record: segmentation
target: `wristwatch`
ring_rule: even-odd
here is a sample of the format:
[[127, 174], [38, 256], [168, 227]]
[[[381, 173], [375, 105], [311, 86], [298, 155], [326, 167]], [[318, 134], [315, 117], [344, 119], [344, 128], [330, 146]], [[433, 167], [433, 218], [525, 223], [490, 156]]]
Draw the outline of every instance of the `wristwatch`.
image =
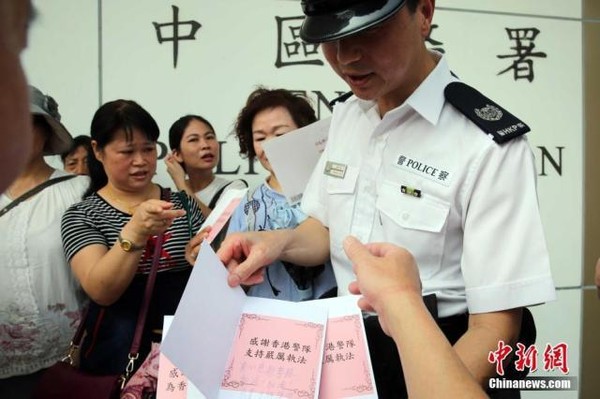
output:
[[136, 245], [130, 240], [123, 238], [119, 232], [118, 239], [118, 241], [123, 251], [128, 252], [133, 252], [143, 250], [145, 249], [145, 245]]

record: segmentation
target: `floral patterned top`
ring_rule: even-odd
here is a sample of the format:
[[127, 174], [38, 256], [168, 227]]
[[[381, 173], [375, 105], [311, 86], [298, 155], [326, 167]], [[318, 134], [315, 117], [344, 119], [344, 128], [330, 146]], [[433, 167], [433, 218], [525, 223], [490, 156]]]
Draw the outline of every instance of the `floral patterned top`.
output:
[[[252, 296], [294, 301], [302, 301], [331, 296], [333, 291], [337, 286], [330, 262], [318, 267], [304, 267], [277, 260], [265, 269], [265, 280], [261, 283], [248, 288], [247, 294]], [[275, 191], [265, 182], [253, 190], [249, 190], [245, 200], [241, 201], [231, 218], [227, 234], [235, 232], [292, 229], [308, 218], [303, 212], [299, 204], [290, 205], [282, 194]]]

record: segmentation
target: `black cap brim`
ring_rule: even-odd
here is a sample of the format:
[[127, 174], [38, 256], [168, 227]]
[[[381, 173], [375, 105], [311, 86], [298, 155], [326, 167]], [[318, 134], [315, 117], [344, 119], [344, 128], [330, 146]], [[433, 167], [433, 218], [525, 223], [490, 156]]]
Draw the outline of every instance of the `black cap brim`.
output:
[[302, 25], [300, 32], [300, 36], [306, 43], [321, 43], [335, 40], [352, 35], [381, 23], [392, 16], [405, 4], [406, 0], [390, 0], [381, 2], [375, 1], [366, 1], [352, 6], [346, 9], [321, 15], [307, 15]]

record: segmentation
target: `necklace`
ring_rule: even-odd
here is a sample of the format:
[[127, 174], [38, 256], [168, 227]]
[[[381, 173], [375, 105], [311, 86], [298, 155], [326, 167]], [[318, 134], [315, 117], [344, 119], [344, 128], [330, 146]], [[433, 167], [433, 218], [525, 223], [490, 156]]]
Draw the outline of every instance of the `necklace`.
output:
[[143, 200], [136, 202], [132, 202], [123, 200], [117, 197], [113, 192], [111, 188], [107, 186], [104, 193], [109, 200], [116, 203], [121, 205], [122, 208], [126, 209], [126, 213], [133, 215], [133, 214], [138, 206], [147, 200], [151, 198], [151, 195]]

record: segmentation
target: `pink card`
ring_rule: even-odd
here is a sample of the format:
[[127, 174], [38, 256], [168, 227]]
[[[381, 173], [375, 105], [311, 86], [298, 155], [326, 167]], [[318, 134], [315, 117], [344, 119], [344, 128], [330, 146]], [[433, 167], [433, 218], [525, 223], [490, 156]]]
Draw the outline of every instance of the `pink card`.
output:
[[177, 367], [173, 365], [165, 355], [161, 353], [159, 360], [159, 370], [157, 388], [157, 399], [187, 399], [187, 394], [188, 380], [181, 371]]
[[312, 302], [320, 306], [326, 306], [329, 310], [329, 317], [326, 332], [319, 399], [333, 399], [354, 397], [367, 398], [378, 398], [364, 329], [362, 313], [357, 305], [358, 296], [346, 296]]
[[263, 394], [288, 398], [317, 398], [318, 391], [325, 325], [312, 322], [257, 314], [243, 313], [241, 317], [236, 340], [226, 368], [221, 386], [223, 390]]
[[375, 390], [372, 380], [372, 374], [368, 354], [368, 350], [364, 342], [364, 335], [361, 315], [355, 315], [334, 318], [330, 318], [328, 322], [323, 362], [322, 381], [319, 398], [323, 399], [360, 396], [370, 394], [374, 394]]
[[161, 351], [188, 377], [188, 388], [187, 399], [191, 399], [189, 391], [196, 389], [208, 398], [231, 399], [259, 398], [271, 399], [284, 397], [310, 399], [317, 399], [319, 392], [325, 335], [328, 317], [328, 307], [306, 302], [293, 302], [246, 296], [241, 287], [230, 288], [226, 282], [227, 272], [208, 243], [204, 241], [171, 325], [161, 344]]
[[248, 190], [246, 187], [242, 189], [230, 189], [225, 191], [199, 230], [200, 231], [207, 226], [211, 226], [211, 230], [206, 239], [207, 243], [211, 243], [229, 219]]

